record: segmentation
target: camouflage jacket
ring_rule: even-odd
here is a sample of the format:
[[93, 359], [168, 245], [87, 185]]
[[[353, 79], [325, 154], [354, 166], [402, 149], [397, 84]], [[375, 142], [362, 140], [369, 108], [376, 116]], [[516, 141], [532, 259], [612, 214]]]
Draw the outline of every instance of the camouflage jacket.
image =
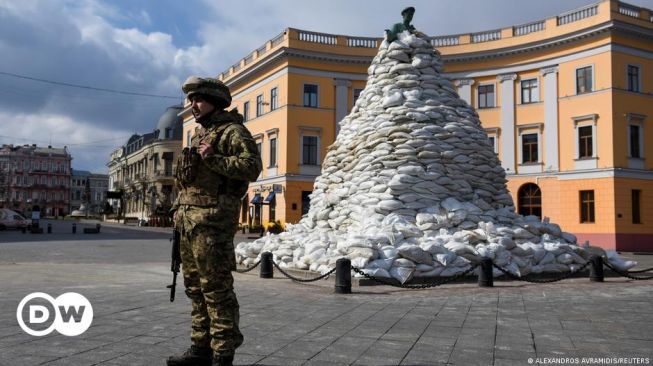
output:
[[173, 211], [181, 205], [189, 205], [205, 207], [215, 206], [218, 202], [218, 196], [229, 196], [240, 200], [247, 190], [249, 182], [257, 179], [262, 169], [262, 164], [260, 155], [251, 134], [242, 122], [242, 116], [234, 109], [230, 111], [218, 111], [211, 116], [208, 128], [197, 127], [191, 141], [191, 147], [199, 148], [201, 142], [208, 142], [213, 147], [213, 153], [197, 160], [193, 179], [189, 182], [180, 180], [180, 169], [183, 164], [183, 155], [179, 157], [177, 163], [176, 176], [179, 193], [173, 205]]

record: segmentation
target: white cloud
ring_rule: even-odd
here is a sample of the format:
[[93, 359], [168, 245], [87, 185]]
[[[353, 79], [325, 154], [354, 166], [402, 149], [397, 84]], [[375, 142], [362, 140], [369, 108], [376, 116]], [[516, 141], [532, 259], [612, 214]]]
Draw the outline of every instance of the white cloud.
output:
[[81, 165], [88, 169], [99, 172], [106, 171], [106, 164], [110, 152], [120, 145], [124, 144], [131, 134], [131, 131], [97, 127], [90, 121], [76, 121], [65, 115], [56, 115], [37, 113], [8, 114], [0, 112], [0, 120], [4, 122], [0, 141], [4, 144], [12, 142], [16, 145], [36, 143], [40, 146], [52, 145], [60, 148], [66, 145], [73, 155], [74, 160], [73, 167]]

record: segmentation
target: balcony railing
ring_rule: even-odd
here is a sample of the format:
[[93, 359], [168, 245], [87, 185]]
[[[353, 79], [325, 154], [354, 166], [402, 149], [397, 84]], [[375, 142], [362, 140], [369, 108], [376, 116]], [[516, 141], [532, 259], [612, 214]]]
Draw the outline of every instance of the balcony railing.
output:
[[535, 32], [541, 31], [545, 29], [545, 21], [543, 20], [526, 24], [513, 27], [513, 35], [518, 36], [524, 35]]
[[431, 45], [435, 47], [451, 46], [458, 45], [459, 43], [459, 37], [460, 36], [457, 35], [453, 36], [448, 36], [432, 37], [430, 41]]
[[347, 46], [350, 47], [373, 48], [377, 48], [378, 47], [376, 38], [362, 37], [348, 37], [347, 40]]
[[250, 53], [249, 55], [244, 58], [244, 65], [247, 65], [253, 61], [254, 57], [254, 53]]
[[337, 45], [337, 37], [334, 35], [305, 31], [299, 31], [299, 40], [302, 41], [331, 45]]
[[271, 45], [273, 48], [282, 43], [285, 37], [285, 32], [282, 32], [282, 33], [278, 35], [274, 38], [271, 41]]
[[500, 30], [495, 30], [476, 33], [471, 34], [471, 42], [474, 43], [478, 43], [492, 41], [496, 40], [501, 39], [501, 30], [499, 29]]
[[562, 14], [557, 17], [557, 25], [562, 25], [574, 22], [583, 19], [596, 15], [598, 12], [598, 4], [594, 4], [574, 11]]
[[640, 9], [636, 7], [627, 4], [621, 3], [619, 5], [619, 13], [625, 15], [635, 18], [639, 18], [640, 16]]
[[154, 175], [158, 177], [171, 177], [173, 176], [173, 172], [170, 168], [169, 170], [158, 170], [154, 171]]

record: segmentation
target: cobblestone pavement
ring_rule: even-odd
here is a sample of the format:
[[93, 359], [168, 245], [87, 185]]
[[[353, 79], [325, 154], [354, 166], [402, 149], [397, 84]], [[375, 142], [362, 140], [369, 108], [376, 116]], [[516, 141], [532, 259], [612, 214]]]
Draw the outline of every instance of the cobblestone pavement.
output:
[[[483, 365], [578, 364], [631, 365], [653, 363], [653, 281], [633, 281], [622, 278], [607, 278], [605, 283], [592, 283], [582, 277], [551, 284], [529, 284], [517, 282], [495, 282], [494, 288], [480, 288], [475, 284], [453, 284], [422, 291], [403, 290], [384, 286], [354, 287], [351, 295], [333, 294], [333, 279], [310, 284], [296, 284], [275, 274], [275, 279], [259, 279], [256, 270], [248, 274], [235, 274], [236, 290], [241, 306], [241, 324], [246, 340], [237, 353], [235, 365]], [[175, 303], [170, 303], [166, 286], [170, 282], [168, 229], [103, 226], [100, 234], [73, 235], [65, 232], [71, 223], [53, 222], [53, 234], [22, 234], [18, 232], [0, 232], [0, 366], [29, 365], [165, 365], [166, 356], [182, 352], [189, 344], [189, 302], [183, 293], [181, 277]], [[88, 331], [78, 337], [66, 337], [55, 333], [42, 337], [33, 337], [21, 331], [16, 319], [17, 305], [24, 296], [37, 290], [55, 296], [65, 292], [79, 292], [93, 304], [94, 320]], [[637, 256], [650, 267], [651, 256]]]

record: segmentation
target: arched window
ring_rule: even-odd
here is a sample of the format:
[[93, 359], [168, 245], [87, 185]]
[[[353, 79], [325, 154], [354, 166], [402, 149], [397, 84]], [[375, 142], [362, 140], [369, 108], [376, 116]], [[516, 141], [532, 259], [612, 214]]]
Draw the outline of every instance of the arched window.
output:
[[531, 183], [527, 183], [520, 188], [518, 192], [518, 206], [519, 214], [524, 216], [533, 215], [542, 218], [541, 199], [541, 191], [539, 187], [535, 184]]

